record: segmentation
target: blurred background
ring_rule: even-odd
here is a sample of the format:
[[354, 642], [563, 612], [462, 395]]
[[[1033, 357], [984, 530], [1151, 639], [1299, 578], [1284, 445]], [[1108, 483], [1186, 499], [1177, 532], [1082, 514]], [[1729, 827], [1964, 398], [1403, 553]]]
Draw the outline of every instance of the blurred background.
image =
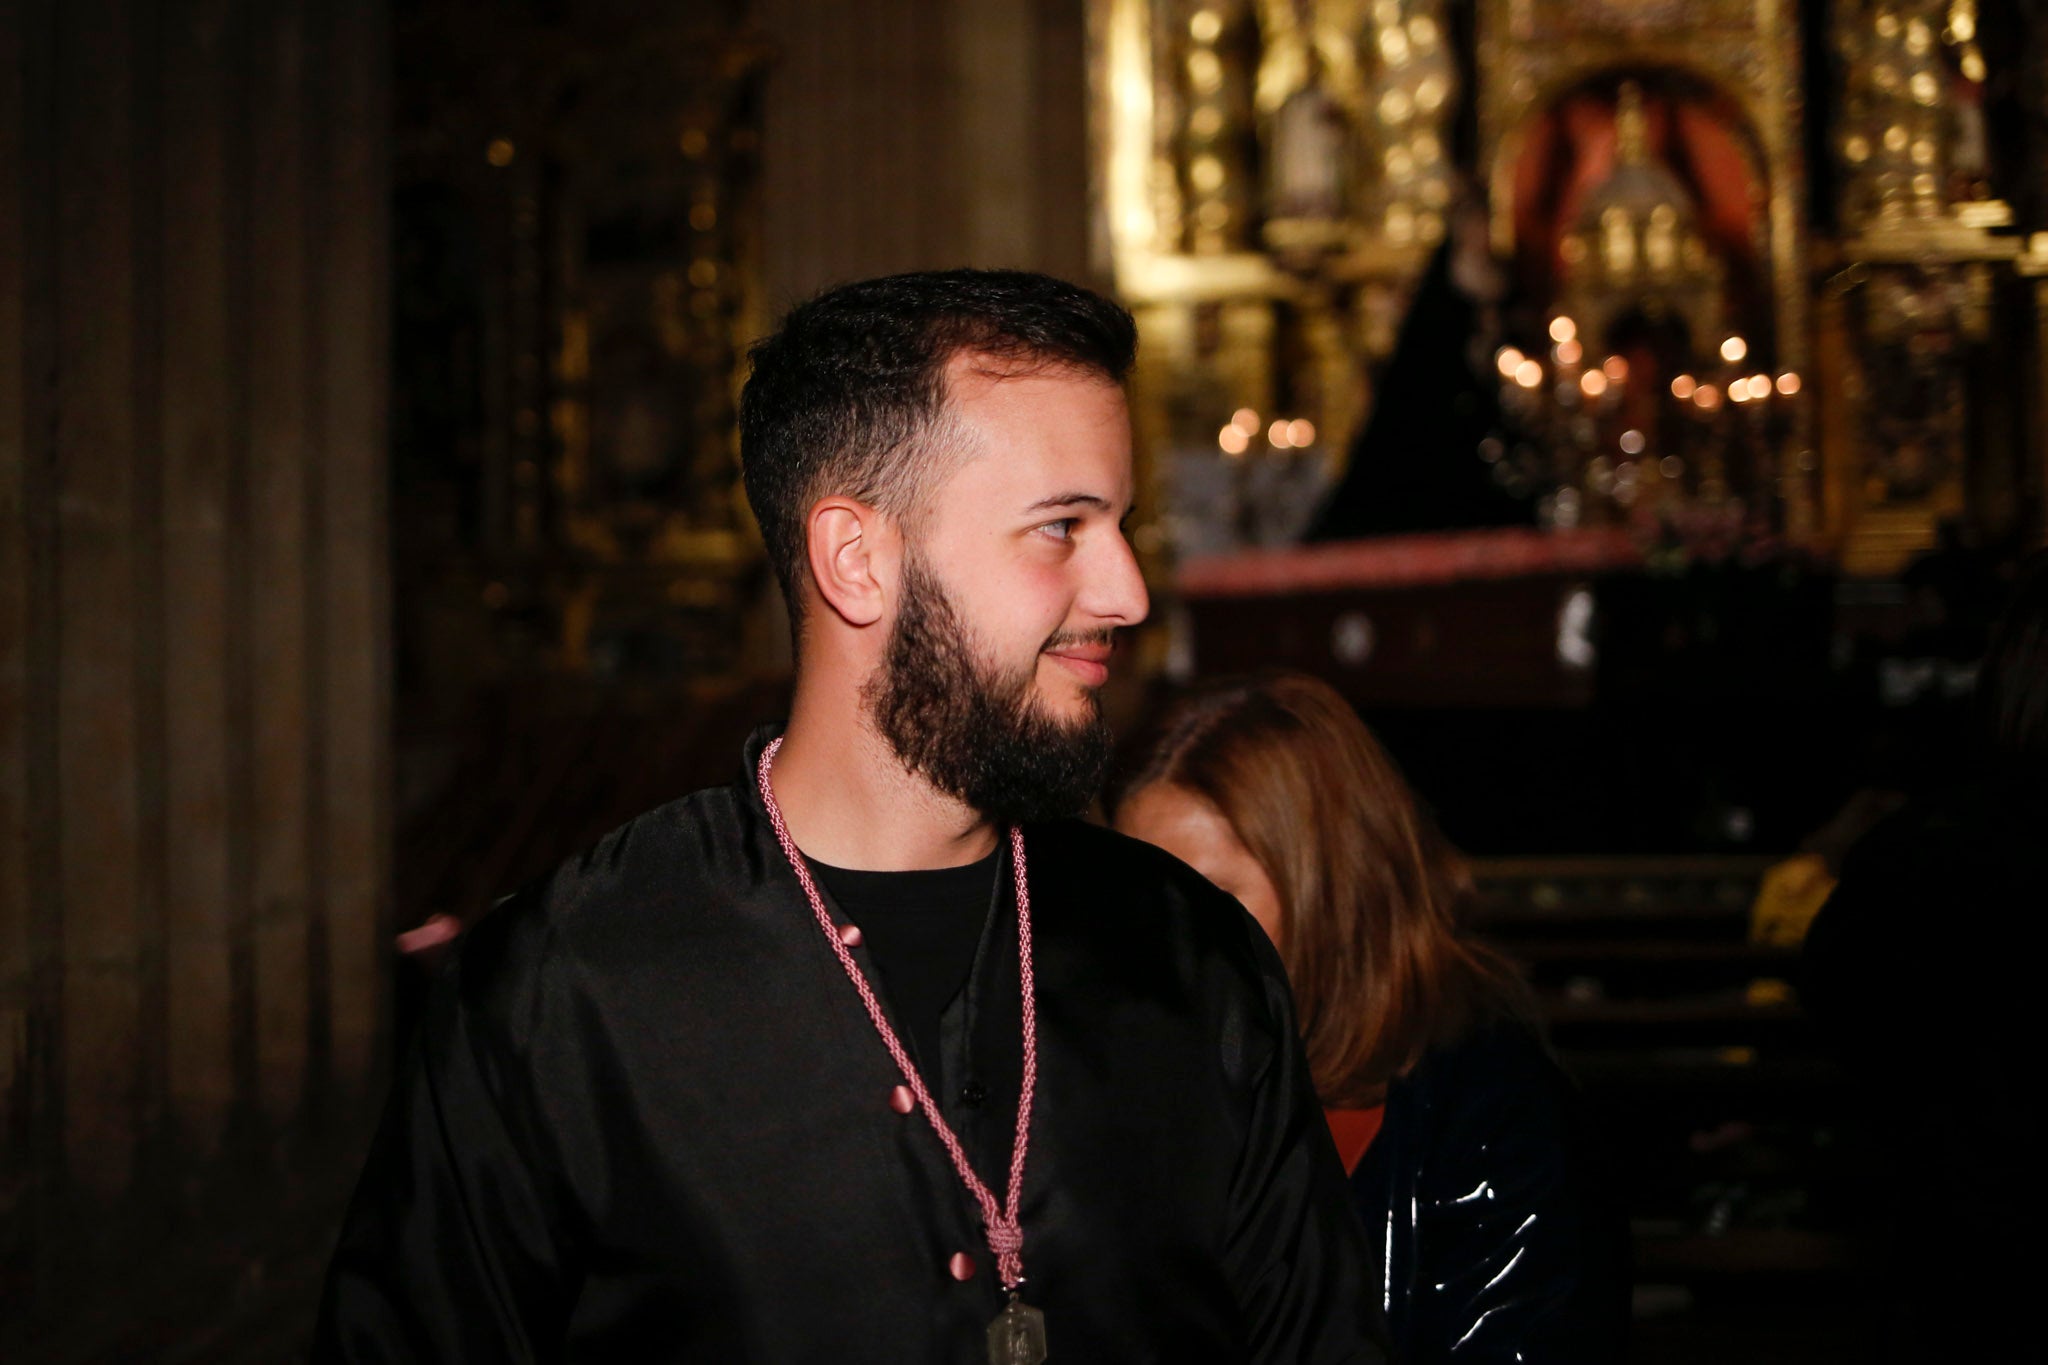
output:
[[1872, 1279], [1843, 1081], [1790, 987], [1800, 938], [1853, 840], [1906, 796], [1953, 773], [1977, 660], [2015, 563], [2048, 535], [2048, 44], [2034, 0], [585, 0], [12, 0], [0, 8], [0, 1045], [0, 1353], [12, 1360], [283, 1361], [300, 1353], [329, 1240], [423, 978], [392, 938], [436, 913], [465, 918], [632, 813], [735, 773], [740, 739], [785, 704], [787, 627], [739, 487], [733, 413], [746, 347], [788, 304], [836, 280], [957, 264], [1041, 268], [1115, 293], [1139, 316], [1137, 545], [1155, 596], [1111, 703], [1128, 720], [1177, 679], [1275, 664], [1316, 672], [1352, 698], [1480, 869], [1479, 923], [1532, 971], [1561, 1054], [1602, 1117], [1634, 1231], [1640, 1360], [1829, 1360], [1867, 1353]]

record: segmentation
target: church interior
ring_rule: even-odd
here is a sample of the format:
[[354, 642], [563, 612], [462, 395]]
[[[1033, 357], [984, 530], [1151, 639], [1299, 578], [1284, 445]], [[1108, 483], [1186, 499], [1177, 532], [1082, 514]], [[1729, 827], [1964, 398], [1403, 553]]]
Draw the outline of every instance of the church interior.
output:
[[2030, 0], [290, 0], [28, 0], [0, 18], [0, 1353], [12, 1361], [300, 1359], [333, 1230], [430, 968], [394, 940], [439, 915], [463, 923], [636, 812], [735, 775], [741, 740], [788, 704], [789, 625], [741, 487], [735, 413], [749, 346], [792, 304], [837, 281], [957, 264], [1037, 269], [1103, 290], [1137, 317], [1135, 548], [1152, 597], [1104, 700], [1119, 729], [1192, 679], [1282, 666], [1322, 677], [1360, 711], [1475, 870], [1470, 923], [1528, 973], [1557, 1054], [1597, 1117], [1631, 1236], [1632, 1358], [1656, 1364], [1867, 1358], [1882, 1279], [1859, 1186], [1858, 1095], [1799, 995], [1800, 940], [1858, 837], [1964, 762], [1973, 680], [2008, 585], [2048, 540], [2048, 24]]

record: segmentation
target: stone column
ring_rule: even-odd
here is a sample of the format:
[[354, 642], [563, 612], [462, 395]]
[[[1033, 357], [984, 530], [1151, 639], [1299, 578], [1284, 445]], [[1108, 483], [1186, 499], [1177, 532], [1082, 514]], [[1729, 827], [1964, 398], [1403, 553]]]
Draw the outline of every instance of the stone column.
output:
[[17, 0], [0, 26], [0, 708], [0, 1224], [0, 1272], [40, 1274], [83, 1223], [193, 1230], [207, 1179], [257, 1192], [286, 1169], [277, 1154], [357, 1122], [375, 1081], [386, 948], [387, 690], [385, 515], [387, 43], [382, 6], [345, 0]]

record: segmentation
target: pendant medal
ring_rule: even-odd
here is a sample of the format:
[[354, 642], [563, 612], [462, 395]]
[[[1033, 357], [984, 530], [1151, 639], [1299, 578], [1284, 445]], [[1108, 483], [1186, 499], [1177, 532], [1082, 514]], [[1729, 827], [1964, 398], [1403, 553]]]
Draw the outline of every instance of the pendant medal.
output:
[[1013, 1292], [1006, 1307], [991, 1324], [988, 1331], [988, 1357], [991, 1365], [1039, 1365], [1048, 1358], [1043, 1312], [1022, 1302]]

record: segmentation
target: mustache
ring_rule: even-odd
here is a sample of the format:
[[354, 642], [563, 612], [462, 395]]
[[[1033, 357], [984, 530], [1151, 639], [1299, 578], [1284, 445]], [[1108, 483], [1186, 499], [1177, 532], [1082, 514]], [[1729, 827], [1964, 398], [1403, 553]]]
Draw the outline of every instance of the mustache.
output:
[[1076, 631], [1058, 631], [1048, 637], [1042, 646], [1041, 652], [1049, 652], [1078, 645], [1089, 646], [1113, 646], [1116, 634], [1115, 628], [1105, 627], [1088, 630]]

